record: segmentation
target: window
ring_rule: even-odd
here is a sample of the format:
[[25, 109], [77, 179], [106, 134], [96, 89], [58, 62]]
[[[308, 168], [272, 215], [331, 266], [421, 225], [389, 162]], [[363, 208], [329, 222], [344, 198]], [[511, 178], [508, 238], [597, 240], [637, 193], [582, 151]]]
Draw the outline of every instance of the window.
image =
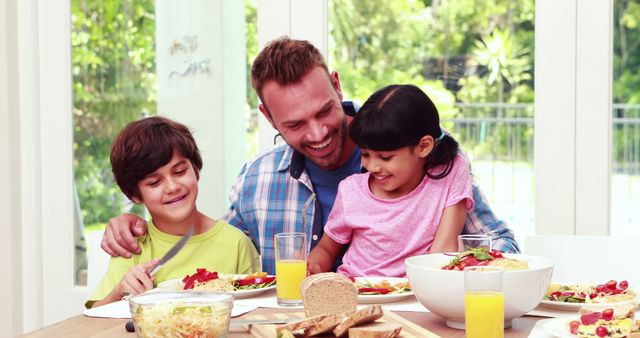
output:
[[76, 237], [76, 285], [85, 285], [87, 277], [86, 250], [101, 250], [96, 247], [87, 248], [84, 234], [91, 231], [101, 231], [111, 218], [127, 211], [144, 216], [143, 206], [134, 204], [121, 193], [111, 173], [109, 150], [113, 138], [127, 123], [143, 117], [158, 114], [174, 119], [190, 127], [199, 146], [204, 162], [200, 178], [199, 210], [218, 219], [227, 208], [227, 192], [245, 160], [245, 138], [246, 120], [250, 115], [249, 104], [256, 99], [246, 92], [247, 63], [253, 59], [238, 58], [238, 55], [256, 53], [256, 6], [249, 0], [245, 9], [244, 2], [159, 2], [151, 0], [111, 0], [103, 1], [71, 0], [72, 26], [71, 38], [72, 44], [74, 155]]
[[534, 232], [533, 118], [534, 0], [505, 1], [481, 1], [469, 0], [372, 2], [363, 0], [334, 0], [329, 2], [329, 67], [338, 71], [345, 97], [363, 103], [369, 95], [379, 88], [392, 83], [410, 83], [420, 86], [434, 101], [439, 110], [442, 124], [459, 142], [470, 157], [474, 175], [498, 216], [507, 221], [519, 239]]
[[612, 202], [612, 216], [611, 235], [640, 235], [640, 216], [637, 212], [637, 207], [640, 203], [640, 79], [638, 75], [640, 71], [640, 56], [637, 51], [640, 50], [640, 0], [614, 0], [613, 37], [613, 106], [612, 119], [613, 123], [612, 140], [612, 184], [611, 188]]
[[156, 96], [156, 55], [154, 47], [155, 25], [155, 0], [119, 1], [100, 1], [72, 0], [72, 42], [74, 161], [75, 190], [78, 203], [76, 207], [77, 218], [76, 237], [76, 264], [77, 268], [76, 281], [77, 285], [86, 285], [86, 263], [83, 259], [86, 246], [83, 232], [101, 231], [110, 218], [125, 212], [141, 213], [143, 208], [130, 202], [120, 191], [112, 175], [109, 160], [109, 147], [116, 133], [128, 123], [139, 118], [157, 113]]

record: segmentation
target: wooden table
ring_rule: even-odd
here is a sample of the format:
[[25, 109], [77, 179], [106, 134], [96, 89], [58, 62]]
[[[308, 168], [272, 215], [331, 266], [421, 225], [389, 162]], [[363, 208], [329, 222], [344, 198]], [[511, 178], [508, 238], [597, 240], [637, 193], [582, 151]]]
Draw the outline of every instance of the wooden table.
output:
[[[129, 333], [125, 331], [125, 327], [126, 319], [91, 318], [80, 315], [43, 328], [25, 335], [22, 337], [91, 337], [95, 338], [99, 337], [103, 338], [120, 337], [135, 337], [135, 333]], [[465, 331], [453, 329], [446, 326], [443, 319], [431, 313], [411, 312], [393, 312], [443, 337], [450, 338], [465, 338]], [[540, 317], [525, 316], [513, 320], [513, 326], [505, 331], [505, 338], [526, 338], [537, 321], [541, 319]], [[229, 333], [228, 338], [245, 337], [253, 337], [249, 333], [246, 327], [238, 326], [232, 326]], [[291, 312], [300, 311], [300, 309], [281, 309], [259, 308], [249, 313], [252, 314], [266, 314], [280, 312]]]

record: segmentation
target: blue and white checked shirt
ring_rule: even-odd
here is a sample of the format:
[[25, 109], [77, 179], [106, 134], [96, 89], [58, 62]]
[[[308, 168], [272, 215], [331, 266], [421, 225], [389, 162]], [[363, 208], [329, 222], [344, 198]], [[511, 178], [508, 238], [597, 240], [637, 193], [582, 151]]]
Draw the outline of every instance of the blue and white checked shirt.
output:
[[[323, 233], [321, 209], [316, 198], [314, 207], [308, 207], [304, 229], [302, 210], [303, 204], [314, 191], [312, 183], [304, 165], [304, 157], [286, 144], [277, 146], [255, 158], [243, 167], [229, 195], [231, 206], [224, 220], [242, 230], [252, 241], [262, 256], [262, 270], [275, 275], [274, 234], [282, 232], [302, 232], [307, 234], [310, 250], [318, 243]], [[490, 208], [487, 200], [474, 180], [473, 187], [474, 208], [467, 213], [463, 233], [482, 234], [488, 233], [494, 237], [493, 247], [505, 252], [519, 252], [519, 248], [511, 231], [504, 222], [498, 219]], [[353, 111], [354, 107], [343, 104], [346, 112]]]

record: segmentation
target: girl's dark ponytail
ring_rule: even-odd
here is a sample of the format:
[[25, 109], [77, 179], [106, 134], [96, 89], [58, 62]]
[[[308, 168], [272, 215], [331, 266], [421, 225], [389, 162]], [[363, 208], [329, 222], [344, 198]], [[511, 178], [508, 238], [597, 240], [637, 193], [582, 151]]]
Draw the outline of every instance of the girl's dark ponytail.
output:
[[[433, 179], [440, 179], [446, 177], [452, 169], [455, 158], [457, 155], [459, 146], [456, 140], [448, 134], [446, 134], [441, 140], [437, 141], [435, 146], [431, 153], [427, 157], [425, 167], [427, 176]], [[436, 168], [442, 166], [442, 170], [432, 170]]]

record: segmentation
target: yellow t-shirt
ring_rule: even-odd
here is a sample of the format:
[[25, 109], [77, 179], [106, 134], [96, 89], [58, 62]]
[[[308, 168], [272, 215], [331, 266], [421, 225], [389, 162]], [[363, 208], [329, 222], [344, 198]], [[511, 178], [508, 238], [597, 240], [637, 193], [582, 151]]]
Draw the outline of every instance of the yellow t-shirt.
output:
[[[209, 270], [230, 274], [246, 274], [254, 272], [260, 272], [260, 258], [253, 244], [241, 231], [225, 222], [218, 220], [209, 230], [201, 234], [192, 236], [182, 249], [157, 272], [154, 277], [154, 286], [163, 281], [178, 278], [182, 278], [186, 275], [195, 273], [197, 268], [205, 268]], [[138, 238], [138, 242], [142, 250], [141, 254], [132, 256], [131, 258], [111, 257], [107, 272], [90, 297], [85, 305], [88, 307], [96, 301], [101, 300], [108, 295], [132, 267], [155, 258], [160, 258], [167, 252], [180, 240], [181, 236], [172, 235], [162, 232], [149, 221], [147, 235]]]

